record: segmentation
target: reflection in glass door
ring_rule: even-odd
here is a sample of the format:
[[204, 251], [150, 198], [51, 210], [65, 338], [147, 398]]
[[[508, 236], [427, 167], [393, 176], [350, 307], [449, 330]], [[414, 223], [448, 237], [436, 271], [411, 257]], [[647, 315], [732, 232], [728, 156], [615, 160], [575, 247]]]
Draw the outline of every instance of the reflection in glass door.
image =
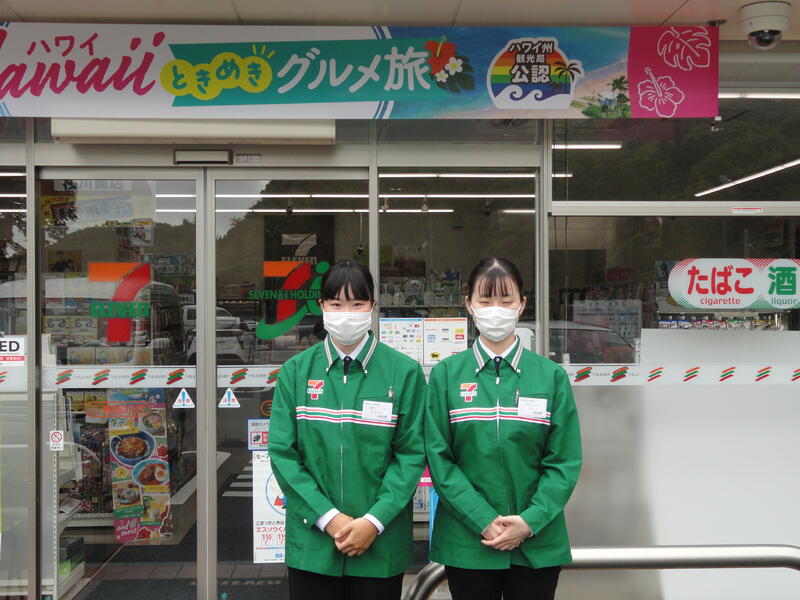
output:
[[368, 183], [365, 170], [330, 173], [321, 172], [292, 179], [218, 179], [213, 186], [216, 208], [216, 305], [217, 402], [218, 510], [218, 588], [221, 596], [238, 599], [288, 598], [283, 559], [283, 497], [270, 475], [266, 452], [272, 396], [278, 371], [287, 359], [318, 342], [323, 336], [321, 313], [316, 303], [321, 276], [333, 261], [346, 258], [368, 264]]
[[194, 598], [196, 593], [196, 411], [192, 410], [196, 373], [192, 359], [195, 295], [195, 226], [196, 178], [190, 180], [46, 178], [39, 181], [38, 199], [41, 217], [42, 360], [42, 432], [55, 444], [42, 460], [42, 586], [44, 597], [87, 599], [165, 597]]

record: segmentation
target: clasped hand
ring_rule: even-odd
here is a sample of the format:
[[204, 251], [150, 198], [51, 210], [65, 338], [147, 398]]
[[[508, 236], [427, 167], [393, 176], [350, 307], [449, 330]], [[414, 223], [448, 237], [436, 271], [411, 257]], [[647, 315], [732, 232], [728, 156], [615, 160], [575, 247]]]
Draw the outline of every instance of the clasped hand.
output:
[[334, 539], [337, 549], [349, 557], [362, 555], [372, 544], [378, 535], [378, 529], [367, 519], [359, 518], [354, 519], [347, 515], [341, 513], [332, 519], [325, 529], [328, 534]]
[[531, 529], [523, 519], [517, 515], [512, 515], [508, 516], [499, 516], [495, 518], [485, 530], [483, 534], [484, 540], [480, 540], [483, 545], [502, 551], [508, 551], [518, 547], [521, 543], [531, 535]]

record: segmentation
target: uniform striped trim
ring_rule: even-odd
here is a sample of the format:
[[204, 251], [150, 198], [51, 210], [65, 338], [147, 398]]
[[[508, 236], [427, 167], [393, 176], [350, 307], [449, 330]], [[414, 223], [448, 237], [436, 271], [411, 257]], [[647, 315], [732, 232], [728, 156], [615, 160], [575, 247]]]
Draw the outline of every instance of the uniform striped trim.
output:
[[518, 407], [499, 407], [492, 407], [488, 408], [470, 408], [449, 410], [450, 423], [456, 423], [470, 421], [509, 421], [528, 422], [541, 424], [549, 426], [551, 423], [551, 413], [547, 412], [545, 418], [522, 417], [518, 413]]
[[[370, 360], [373, 355], [378, 344], [378, 340], [374, 333], [370, 332], [368, 334], [371, 339], [362, 351], [362, 353], [366, 350], [363, 359], [359, 361], [365, 374], [367, 373], [367, 366]], [[332, 347], [333, 343], [331, 336], [329, 334], [325, 339], [323, 343], [324, 348], [328, 365], [326, 371], [330, 371], [331, 368], [336, 360], [339, 359], [339, 354], [337, 350]], [[357, 356], [355, 360], [359, 360]]]
[[388, 422], [369, 420], [363, 420], [362, 411], [350, 410], [339, 410], [305, 406], [298, 406], [296, 409], [296, 420], [303, 420], [329, 422], [334, 424], [349, 423], [393, 428], [396, 427], [398, 415], [392, 413], [392, 421]]

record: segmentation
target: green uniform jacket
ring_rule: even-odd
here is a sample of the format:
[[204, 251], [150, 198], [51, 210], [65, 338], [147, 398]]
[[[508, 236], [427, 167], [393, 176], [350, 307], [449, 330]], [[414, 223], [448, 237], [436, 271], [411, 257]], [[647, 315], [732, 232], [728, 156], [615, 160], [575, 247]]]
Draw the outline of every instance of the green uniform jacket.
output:
[[[514, 348], [497, 366], [476, 341], [472, 348], [446, 359], [433, 369], [429, 380], [425, 429], [427, 457], [433, 482], [440, 499], [436, 514], [431, 547], [431, 560], [453, 567], [476, 569], [506, 569], [512, 564], [540, 568], [572, 562], [563, 509], [577, 481], [582, 461], [579, 423], [568, 376], [558, 365], [522, 348], [518, 338]], [[499, 515], [520, 515], [535, 534], [512, 552], [495, 550], [481, 544], [481, 532]]]
[[[423, 425], [425, 381], [421, 368], [415, 361], [383, 344], [370, 332], [370, 338], [359, 355], [352, 363], [345, 381], [343, 365], [330, 337], [288, 360], [279, 373], [271, 415], [269, 451], [275, 475], [286, 497], [286, 564], [291, 567], [333, 576], [391, 577], [404, 571], [412, 561], [412, 498], [424, 465]], [[337, 549], [332, 538], [313, 524], [333, 507], [355, 519], [371, 513], [386, 528], [363, 555], [349, 558]]]

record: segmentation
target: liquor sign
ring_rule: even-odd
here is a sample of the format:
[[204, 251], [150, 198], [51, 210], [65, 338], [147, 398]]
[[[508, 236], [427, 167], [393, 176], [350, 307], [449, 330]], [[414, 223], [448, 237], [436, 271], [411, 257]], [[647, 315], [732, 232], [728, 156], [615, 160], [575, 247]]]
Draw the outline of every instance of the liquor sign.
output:
[[298, 27], [41, 23], [4, 23], [0, 25], [0, 112], [3, 116], [81, 118], [305, 118], [393, 119], [470, 118], [709, 118], [717, 115], [719, 28], [706, 26], [639, 27]]
[[680, 306], [713, 310], [790, 310], [800, 307], [800, 291], [798, 287], [798, 272], [800, 268], [800, 260], [794, 259], [686, 259], [673, 266], [668, 279], [669, 294]]

